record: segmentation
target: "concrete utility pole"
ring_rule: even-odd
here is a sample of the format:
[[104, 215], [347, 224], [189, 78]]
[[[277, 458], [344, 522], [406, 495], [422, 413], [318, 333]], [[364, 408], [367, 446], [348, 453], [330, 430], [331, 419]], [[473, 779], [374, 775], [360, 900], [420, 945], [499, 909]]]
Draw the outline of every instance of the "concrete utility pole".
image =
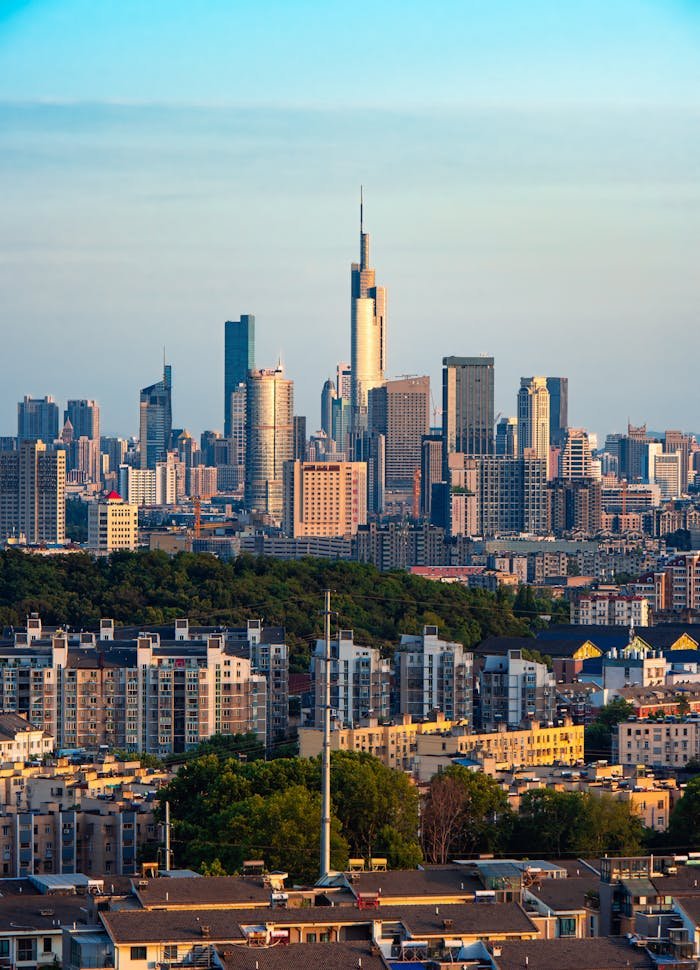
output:
[[331, 592], [328, 588], [325, 593], [324, 628], [323, 689], [323, 730], [321, 790], [322, 798], [321, 836], [320, 843], [320, 878], [322, 879], [328, 875], [330, 868], [331, 800], [330, 795], [330, 765], [331, 693], [330, 689], [331, 673], [331, 643], [330, 633], [331, 615], [330, 604]]
[[169, 801], [165, 801], [165, 864], [164, 868], [166, 872], [171, 870], [170, 830], [170, 810]]

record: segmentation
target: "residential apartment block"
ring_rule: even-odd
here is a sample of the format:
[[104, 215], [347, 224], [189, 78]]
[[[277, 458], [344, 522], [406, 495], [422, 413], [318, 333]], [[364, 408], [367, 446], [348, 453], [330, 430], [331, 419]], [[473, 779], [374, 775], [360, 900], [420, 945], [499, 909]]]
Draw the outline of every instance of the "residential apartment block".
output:
[[429, 716], [433, 711], [441, 711], [448, 720], [464, 720], [470, 725], [472, 721], [472, 697], [473, 655], [462, 644], [440, 640], [437, 626], [426, 625], [421, 635], [403, 635], [394, 656], [394, 686], [395, 694], [393, 708], [398, 714], [408, 714], [417, 718]]
[[554, 676], [548, 672], [544, 664], [524, 659], [521, 650], [509, 650], [506, 656], [489, 655], [484, 658], [484, 665], [479, 674], [480, 722], [483, 729], [494, 729], [501, 725], [518, 727], [529, 721], [552, 722], [556, 709], [556, 685]]
[[16, 712], [54, 736], [58, 750], [83, 749], [93, 752], [103, 745], [164, 755], [188, 750], [215, 733], [253, 733], [268, 743], [286, 735], [288, 654], [283, 632], [262, 628], [258, 620], [242, 630], [203, 631], [190, 636], [188, 620], [177, 621], [175, 636], [169, 630], [153, 632], [123, 631], [115, 641], [112, 621], [102, 621], [99, 641], [93, 633], [71, 635], [59, 631], [44, 637], [39, 617], [30, 617], [27, 632], [17, 633], [13, 641], [0, 644], [0, 704], [5, 711]]
[[[351, 728], [371, 718], [388, 718], [390, 710], [390, 690], [391, 668], [388, 662], [382, 660], [377, 649], [354, 644], [353, 630], [340, 630], [331, 643], [330, 687], [331, 697], [332, 726], [336, 729]], [[312, 662], [312, 671], [315, 688], [314, 723], [316, 727], [322, 727], [323, 721], [324, 693], [325, 641], [318, 640]]]

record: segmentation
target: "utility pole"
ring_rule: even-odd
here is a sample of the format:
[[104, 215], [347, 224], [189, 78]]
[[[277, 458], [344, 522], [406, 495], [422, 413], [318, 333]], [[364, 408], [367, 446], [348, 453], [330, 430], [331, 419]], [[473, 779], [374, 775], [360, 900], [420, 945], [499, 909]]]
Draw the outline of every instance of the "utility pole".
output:
[[166, 872], [170, 871], [171, 867], [170, 831], [170, 812], [169, 801], [165, 801], [165, 865], [164, 867]]
[[325, 593], [324, 629], [323, 686], [323, 733], [321, 787], [322, 801], [321, 835], [320, 844], [320, 879], [326, 877], [330, 871], [330, 834], [331, 826], [330, 771], [330, 761], [331, 693], [330, 689], [331, 659], [330, 633], [331, 617], [330, 605], [331, 601], [331, 592], [328, 588]]

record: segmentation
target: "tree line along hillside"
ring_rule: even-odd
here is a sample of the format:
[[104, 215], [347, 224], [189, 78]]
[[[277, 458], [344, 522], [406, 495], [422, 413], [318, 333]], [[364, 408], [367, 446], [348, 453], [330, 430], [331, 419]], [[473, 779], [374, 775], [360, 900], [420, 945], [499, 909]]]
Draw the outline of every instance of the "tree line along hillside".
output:
[[551, 612], [552, 603], [534, 601], [521, 604], [507, 589], [494, 593], [426, 580], [402, 571], [382, 573], [369, 564], [311, 559], [290, 561], [244, 556], [227, 563], [207, 554], [183, 553], [171, 558], [160, 552], [117, 553], [97, 560], [87, 554], [36, 556], [10, 550], [0, 554], [0, 628], [23, 626], [29, 613], [36, 610], [47, 625], [67, 625], [73, 629], [95, 629], [101, 617], [112, 617], [118, 625], [153, 627], [187, 616], [194, 625], [243, 625], [248, 618], [259, 617], [268, 625], [284, 625], [292, 648], [292, 670], [306, 669], [312, 640], [322, 635], [323, 590], [331, 588], [339, 628], [354, 630], [355, 640], [391, 652], [402, 633], [420, 633], [425, 624], [437, 624], [441, 636], [472, 646], [488, 635], [527, 635], [539, 612]]

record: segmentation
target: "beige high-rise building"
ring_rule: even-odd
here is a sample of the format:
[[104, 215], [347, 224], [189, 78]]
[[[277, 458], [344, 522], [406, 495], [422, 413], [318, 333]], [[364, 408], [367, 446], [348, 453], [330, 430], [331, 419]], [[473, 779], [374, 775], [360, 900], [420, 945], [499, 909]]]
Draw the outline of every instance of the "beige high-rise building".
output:
[[562, 452], [559, 457], [559, 478], [568, 481], [578, 481], [592, 478], [593, 474], [591, 450], [587, 431], [580, 428], [567, 428]]
[[264, 513], [279, 521], [283, 510], [283, 480], [285, 463], [294, 459], [294, 431], [293, 382], [285, 377], [281, 364], [275, 369], [250, 370], [247, 382], [246, 415], [246, 445], [245, 504], [249, 509]]
[[66, 455], [64, 450], [47, 450], [47, 446], [40, 441], [22, 441], [19, 451], [0, 453], [0, 540], [11, 537], [19, 539], [23, 537], [29, 545], [41, 544], [60, 545], [65, 544], [65, 507]]
[[353, 431], [367, 428], [367, 397], [369, 390], [383, 384], [386, 365], [386, 289], [376, 285], [374, 269], [370, 267], [369, 234], [364, 231], [363, 205], [361, 198], [361, 257], [359, 263], [353, 263], [351, 269], [351, 398]]
[[366, 463], [362, 462], [309, 462], [295, 461], [286, 463], [284, 474], [284, 510], [283, 527], [287, 535], [294, 537], [338, 537], [356, 534], [359, 525], [365, 525], [367, 521], [367, 503]]
[[119, 494], [113, 491], [108, 494], [105, 499], [91, 503], [88, 508], [88, 548], [93, 553], [109, 553], [116, 550], [126, 550], [133, 551], [137, 548], [138, 534], [138, 504], [124, 501]]
[[430, 417], [430, 379], [427, 375], [389, 380], [383, 386], [370, 390], [368, 396], [368, 421], [370, 430], [383, 434], [385, 438], [385, 483], [387, 488], [413, 488], [414, 472], [421, 469], [421, 446], [423, 437], [429, 433]]
[[518, 455], [523, 458], [527, 449], [530, 457], [548, 460], [550, 447], [550, 397], [545, 376], [522, 377], [517, 401], [518, 409]]

